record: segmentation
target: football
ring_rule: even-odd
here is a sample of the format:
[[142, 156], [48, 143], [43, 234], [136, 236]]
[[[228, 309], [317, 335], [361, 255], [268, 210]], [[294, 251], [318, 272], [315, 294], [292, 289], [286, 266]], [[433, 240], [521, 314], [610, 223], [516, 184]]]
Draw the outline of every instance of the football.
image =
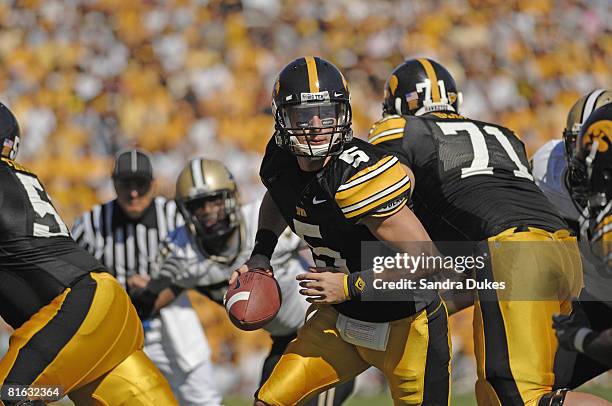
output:
[[243, 330], [249, 331], [256, 330], [262, 327], [272, 320], [277, 314], [280, 308], [282, 299], [279, 285], [273, 276], [270, 276], [264, 269], [254, 269], [239, 276], [235, 282], [230, 286], [226, 294], [224, 303], [230, 319], [235, 326]]

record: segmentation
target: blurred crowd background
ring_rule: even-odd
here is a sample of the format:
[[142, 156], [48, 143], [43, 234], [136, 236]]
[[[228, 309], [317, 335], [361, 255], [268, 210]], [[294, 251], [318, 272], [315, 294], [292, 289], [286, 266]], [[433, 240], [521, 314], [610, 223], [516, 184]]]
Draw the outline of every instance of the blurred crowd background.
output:
[[[568, 109], [577, 98], [596, 87], [612, 87], [612, 3], [608, 0], [451, 0], [445, 1], [367, 0], [0, 0], [0, 100], [12, 108], [21, 123], [23, 137], [19, 160], [41, 177], [62, 216], [70, 225], [76, 216], [94, 204], [114, 196], [109, 176], [113, 155], [123, 147], [139, 146], [153, 153], [161, 193], [172, 197], [175, 177], [189, 157], [201, 155], [223, 159], [240, 182], [243, 200], [249, 200], [262, 191], [257, 174], [261, 153], [274, 128], [270, 110], [271, 87], [279, 70], [292, 59], [309, 53], [333, 61], [346, 75], [351, 91], [356, 136], [365, 137], [370, 125], [381, 115], [382, 87], [391, 70], [405, 58], [428, 57], [438, 60], [450, 70], [464, 94], [463, 114], [473, 118], [498, 122], [518, 132], [532, 154], [544, 141], [560, 137]], [[203, 319], [220, 364], [233, 365], [254, 355], [240, 350], [241, 335], [227, 327], [222, 313], [203, 312]], [[456, 336], [456, 349], [461, 352], [469, 340]], [[259, 351], [266, 352], [264, 340]]]

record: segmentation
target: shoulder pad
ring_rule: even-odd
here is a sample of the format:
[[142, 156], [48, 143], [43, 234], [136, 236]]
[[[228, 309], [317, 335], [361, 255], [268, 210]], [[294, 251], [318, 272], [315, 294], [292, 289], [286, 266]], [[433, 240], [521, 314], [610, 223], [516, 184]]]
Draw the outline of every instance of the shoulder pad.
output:
[[368, 141], [374, 145], [387, 141], [400, 138], [403, 136], [404, 128], [406, 121], [404, 117], [397, 115], [392, 115], [383, 118], [371, 126], [368, 136]]

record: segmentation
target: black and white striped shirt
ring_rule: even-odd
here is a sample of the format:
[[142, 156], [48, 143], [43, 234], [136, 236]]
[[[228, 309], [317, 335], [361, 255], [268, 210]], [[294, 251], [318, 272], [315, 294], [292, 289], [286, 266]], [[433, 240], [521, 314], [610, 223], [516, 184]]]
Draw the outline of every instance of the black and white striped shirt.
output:
[[168, 233], [184, 223], [174, 201], [158, 196], [152, 202], [139, 219], [133, 220], [126, 216], [116, 200], [97, 205], [76, 220], [71, 234], [75, 241], [90, 252], [108, 268], [109, 272], [114, 275], [123, 287], [127, 289], [127, 279], [134, 274], [149, 275], [157, 257], [159, 243], [165, 239]]

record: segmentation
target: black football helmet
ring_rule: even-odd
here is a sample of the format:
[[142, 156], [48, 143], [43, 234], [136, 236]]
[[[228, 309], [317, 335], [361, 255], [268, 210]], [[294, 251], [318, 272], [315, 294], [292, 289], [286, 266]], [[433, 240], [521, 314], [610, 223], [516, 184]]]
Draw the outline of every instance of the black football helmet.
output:
[[272, 109], [275, 119], [275, 140], [278, 146], [290, 151], [297, 156], [303, 156], [315, 159], [322, 159], [330, 155], [335, 155], [342, 152], [344, 144], [352, 139], [350, 97], [347, 83], [341, 72], [330, 62], [318, 57], [306, 56], [297, 59], [287, 65], [280, 73], [274, 85], [272, 100]]
[[586, 206], [588, 197], [587, 194], [587, 184], [586, 173], [583, 172], [584, 166], [580, 164], [580, 161], [575, 159], [577, 146], [576, 142], [583, 124], [591, 114], [595, 110], [611, 102], [612, 102], [612, 92], [604, 89], [597, 89], [587, 94], [576, 101], [570, 110], [567, 117], [566, 126], [563, 132], [563, 138], [565, 149], [565, 153], [568, 164], [568, 169], [567, 182], [574, 202], [580, 212], [582, 212]]
[[20, 128], [15, 116], [13, 114], [4, 104], [0, 103], [0, 141], [2, 148], [0, 152], [0, 156], [13, 160], [15, 159], [19, 148], [20, 140]]
[[591, 246], [595, 255], [602, 259], [608, 266], [612, 268], [612, 103], [605, 105], [594, 111], [582, 125], [576, 144], [576, 152], [574, 163], [581, 166], [582, 171], [586, 174], [587, 186], [587, 218], [589, 235], [591, 240]]
[[383, 110], [383, 115], [419, 115], [434, 111], [452, 111], [457, 112], [462, 100], [462, 95], [457, 89], [455, 81], [447, 69], [435, 61], [427, 58], [407, 60], [395, 68], [385, 84]]

